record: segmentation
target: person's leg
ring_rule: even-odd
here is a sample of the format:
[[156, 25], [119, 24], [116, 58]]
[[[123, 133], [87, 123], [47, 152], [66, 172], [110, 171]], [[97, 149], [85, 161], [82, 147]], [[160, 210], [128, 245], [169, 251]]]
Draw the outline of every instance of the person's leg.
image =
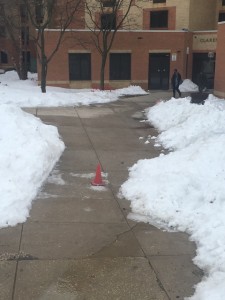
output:
[[175, 93], [176, 91], [175, 87], [173, 87], [173, 96], [175, 99]]
[[181, 90], [180, 92], [179, 87], [177, 87], [177, 91], [179, 95], [180, 98], [181, 96]]

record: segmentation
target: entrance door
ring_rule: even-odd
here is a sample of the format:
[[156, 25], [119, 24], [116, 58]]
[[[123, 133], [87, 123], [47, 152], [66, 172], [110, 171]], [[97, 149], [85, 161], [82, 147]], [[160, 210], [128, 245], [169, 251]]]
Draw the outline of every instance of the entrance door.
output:
[[170, 54], [166, 53], [151, 53], [149, 56], [149, 89], [165, 90], [169, 89], [169, 80], [170, 60]]
[[192, 81], [196, 84], [198, 85], [199, 84], [198, 79], [199, 73], [202, 72], [204, 73], [207, 79], [207, 88], [209, 89], [213, 89], [214, 85], [215, 62], [215, 54], [212, 56], [208, 55], [208, 53], [194, 53], [193, 56], [193, 62], [192, 77]]

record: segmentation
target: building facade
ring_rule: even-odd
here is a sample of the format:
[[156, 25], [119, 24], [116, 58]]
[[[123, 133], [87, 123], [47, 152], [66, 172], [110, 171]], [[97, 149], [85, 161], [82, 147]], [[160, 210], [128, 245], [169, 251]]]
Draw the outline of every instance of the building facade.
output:
[[[220, 0], [131, 0], [124, 0], [124, 8], [131, 4], [131, 9], [116, 34], [112, 46], [109, 51], [105, 66], [105, 88], [110, 89], [119, 88], [131, 85], [138, 85], [147, 90], [166, 90], [170, 88], [170, 79], [174, 69], [177, 68], [181, 74], [183, 79], [188, 78], [197, 83], [198, 74], [203, 71], [207, 78], [207, 88], [215, 90], [216, 95], [225, 95], [223, 72], [225, 68], [223, 53], [225, 38], [223, 38], [225, 31], [225, 0]], [[122, 4], [113, 16], [112, 11], [115, 0], [102, 0], [103, 5], [98, 6], [94, 0], [87, 0], [88, 6], [83, 5], [76, 19], [66, 31], [60, 47], [48, 66], [47, 85], [76, 88], [98, 88], [99, 86], [102, 60], [93, 38], [99, 23], [104, 27], [109, 20], [115, 27], [114, 22], [119, 23], [125, 14]], [[54, 47], [59, 33], [57, 15], [55, 20], [45, 32], [46, 38], [46, 52], [49, 56]], [[0, 62], [0, 68], [5, 67], [3, 63], [5, 55]], [[38, 74], [41, 68], [38, 64]], [[0, 50], [2, 50], [0, 37]]]
[[16, 69], [21, 76], [29, 70], [29, 71], [33, 72], [37, 71], [36, 62], [36, 52], [35, 45], [33, 41], [35, 37], [35, 30], [29, 20], [27, 11], [25, 5], [19, 0], [0, 0], [0, 69], [7, 70]]

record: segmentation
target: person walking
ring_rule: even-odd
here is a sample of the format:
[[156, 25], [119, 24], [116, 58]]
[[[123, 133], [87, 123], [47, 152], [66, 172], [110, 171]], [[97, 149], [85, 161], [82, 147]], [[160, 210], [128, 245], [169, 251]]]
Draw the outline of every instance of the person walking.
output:
[[173, 95], [174, 99], [176, 95], [176, 91], [178, 92], [179, 96], [180, 97], [181, 97], [181, 93], [179, 89], [179, 85], [182, 83], [182, 79], [180, 74], [177, 69], [174, 69], [174, 72], [171, 79], [171, 83], [173, 90]]
[[205, 91], [207, 86], [207, 78], [205, 74], [201, 71], [198, 76], [197, 82], [198, 81], [199, 92], [201, 93]]

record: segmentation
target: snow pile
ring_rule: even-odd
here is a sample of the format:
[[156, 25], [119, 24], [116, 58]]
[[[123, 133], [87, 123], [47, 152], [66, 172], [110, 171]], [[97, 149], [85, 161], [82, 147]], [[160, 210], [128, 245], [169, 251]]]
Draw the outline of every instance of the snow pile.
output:
[[184, 82], [179, 86], [180, 91], [183, 92], [198, 92], [199, 90], [198, 86], [189, 79], [186, 79], [182, 81]]
[[[41, 89], [37, 84], [37, 74], [28, 74], [29, 76], [28, 80], [23, 81], [19, 80], [17, 73], [15, 71], [11, 71], [4, 74], [0, 75], [0, 98], [2, 104], [9, 104], [13, 103], [21, 107], [43, 107], [74, 106], [87, 105], [101, 103], [106, 103], [118, 100], [120, 96], [127, 95], [143, 95], [148, 94], [141, 87], [137, 86], [130, 86], [126, 88], [115, 90], [107, 90], [103, 91], [90, 89], [78, 90], [74, 89], [70, 89], [55, 87], [47, 87], [47, 93], [41, 93]], [[16, 93], [17, 97], [14, 97]]]
[[1, 196], [0, 209], [0, 227], [12, 226], [25, 221], [29, 214], [32, 199], [36, 196], [38, 189], [48, 176], [64, 149], [64, 143], [61, 141], [56, 127], [45, 125], [37, 118], [29, 114], [22, 111], [21, 109], [11, 105], [0, 105], [0, 149], [1, 147], [0, 163], [1, 167], [0, 172], [0, 192]]
[[197, 285], [195, 294], [191, 299], [195, 300], [224, 299], [225, 291], [225, 210], [225, 153], [224, 149], [225, 139], [225, 102], [212, 96], [202, 105], [190, 104], [190, 98], [178, 99], [172, 99], [166, 102], [161, 102], [148, 110], [147, 115], [148, 120], [161, 132], [155, 142], [160, 143], [166, 148], [175, 150], [166, 155], [162, 154], [156, 158], [148, 160], [139, 160], [130, 170], [129, 179], [122, 185], [121, 190], [122, 195], [131, 201], [131, 206], [133, 213], [138, 214], [150, 222], [168, 229], [174, 229], [188, 232], [197, 245], [197, 255], [193, 261], [205, 272], [206, 276], [202, 282]]

